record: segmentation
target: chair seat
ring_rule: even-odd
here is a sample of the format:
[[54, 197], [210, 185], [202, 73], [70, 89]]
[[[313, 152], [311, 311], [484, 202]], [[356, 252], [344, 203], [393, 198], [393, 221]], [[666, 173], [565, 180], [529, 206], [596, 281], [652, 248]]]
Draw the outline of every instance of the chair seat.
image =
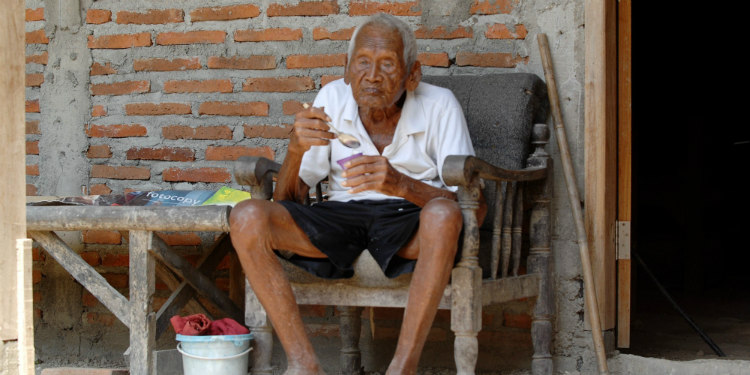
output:
[[346, 279], [326, 279], [315, 276], [288, 261], [282, 259], [282, 264], [291, 282], [298, 284], [308, 284], [317, 283], [329, 285], [348, 285], [367, 288], [396, 288], [408, 286], [411, 279], [411, 273], [404, 274], [392, 279], [387, 278], [377, 263], [371, 255], [366, 249], [354, 263], [354, 277]]

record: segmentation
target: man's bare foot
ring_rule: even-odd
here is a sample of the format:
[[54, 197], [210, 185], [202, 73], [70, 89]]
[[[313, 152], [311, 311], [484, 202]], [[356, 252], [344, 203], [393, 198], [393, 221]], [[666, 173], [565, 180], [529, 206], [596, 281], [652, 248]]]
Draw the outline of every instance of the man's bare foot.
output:
[[412, 375], [416, 373], [416, 371], [410, 370], [406, 370], [402, 367], [396, 365], [392, 362], [389, 366], [385, 374], [388, 375]]

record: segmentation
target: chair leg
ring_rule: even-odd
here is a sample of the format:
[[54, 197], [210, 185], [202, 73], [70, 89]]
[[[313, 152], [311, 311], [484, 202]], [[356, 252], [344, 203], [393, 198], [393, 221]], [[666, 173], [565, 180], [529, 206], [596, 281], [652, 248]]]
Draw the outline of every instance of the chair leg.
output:
[[341, 367], [341, 374], [348, 375], [358, 375], [362, 373], [361, 358], [361, 353], [359, 347], [359, 343], [361, 328], [361, 314], [363, 309], [361, 307], [345, 306], [339, 306], [338, 308], [340, 315], [340, 333], [342, 344], [340, 357]]
[[455, 332], [454, 353], [457, 371], [457, 375], [473, 375], [475, 372], [478, 354], [478, 345], [477, 332]]
[[245, 315], [245, 320], [253, 336], [252, 344], [253, 348], [252, 352], [253, 364], [251, 374], [273, 374], [273, 369], [271, 365], [271, 360], [273, 345], [273, 331], [269, 321], [265, 310], [260, 303], [253, 291], [246, 282]]

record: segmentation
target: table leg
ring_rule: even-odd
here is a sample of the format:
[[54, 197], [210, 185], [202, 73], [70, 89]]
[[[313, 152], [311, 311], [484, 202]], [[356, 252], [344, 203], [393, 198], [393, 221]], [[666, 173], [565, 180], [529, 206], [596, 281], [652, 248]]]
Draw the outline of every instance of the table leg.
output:
[[130, 231], [130, 262], [129, 277], [130, 325], [130, 375], [150, 375], [154, 374], [153, 361], [153, 352], [155, 340], [155, 315], [152, 304], [155, 287], [155, 259], [149, 254], [149, 250], [153, 245], [153, 232], [147, 231]]

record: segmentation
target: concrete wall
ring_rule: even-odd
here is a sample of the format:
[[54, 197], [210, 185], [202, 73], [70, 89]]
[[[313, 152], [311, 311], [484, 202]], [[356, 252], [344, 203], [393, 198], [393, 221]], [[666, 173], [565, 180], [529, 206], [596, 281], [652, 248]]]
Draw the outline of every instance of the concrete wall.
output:
[[[321, 85], [342, 76], [347, 42], [353, 28], [366, 16], [380, 10], [399, 16], [417, 30], [420, 58], [426, 75], [453, 75], [524, 71], [543, 75], [536, 39], [537, 33], [546, 33], [550, 40], [564, 116], [580, 181], [583, 175], [583, 1], [526, 0], [304, 1], [217, 1], [208, 4], [204, 1], [26, 0], [27, 116], [27, 195], [79, 195], [83, 187], [92, 194], [120, 193], [132, 190], [216, 188], [221, 185], [236, 186], [230, 175], [230, 162], [242, 155], [263, 155], [282, 161], [290, 125], [302, 102], [311, 101]], [[127, 344], [126, 330], [107, 310], [38, 248], [35, 252], [35, 309], [38, 358], [51, 362], [69, 360], [118, 361]], [[560, 371], [596, 369], [596, 362], [588, 347], [591, 335], [583, 329], [582, 282], [573, 225], [565, 197], [564, 183], [559, 169], [555, 171], [554, 240], [558, 316], [554, 349]], [[528, 330], [531, 301], [519, 301], [487, 310], [481, 339], [480, 369], [528, 367], [531, 349]], [[116, 287], [126, 292], [127, 249], [122, 236], [115, 232], [66, 233], [72, 245]], [[385, 368], [399, 325], [401, 310], [375, 309], [375, 336], [363, 334], [366, 367], [372, 370]], [[334, 308], [314, 306], [303, 309], [322, 356], [332, 355], [338, 348]], [[429, 367], [452, 367], [452, 336], [447, 315], [439, 315], [422, 362]], [[213, 238], [213, 234], [163, 234], [186, 255], [196, 258]], [[159, 285], [157, 303], [169, 295], [165, 287]], [[169, 336], [160, 342], [165, 348], [174, 345]], [[225, 268], [217, 274], [221, 286], [226, 275]], [[548, 149], [557, 157], [554, 141]]]

